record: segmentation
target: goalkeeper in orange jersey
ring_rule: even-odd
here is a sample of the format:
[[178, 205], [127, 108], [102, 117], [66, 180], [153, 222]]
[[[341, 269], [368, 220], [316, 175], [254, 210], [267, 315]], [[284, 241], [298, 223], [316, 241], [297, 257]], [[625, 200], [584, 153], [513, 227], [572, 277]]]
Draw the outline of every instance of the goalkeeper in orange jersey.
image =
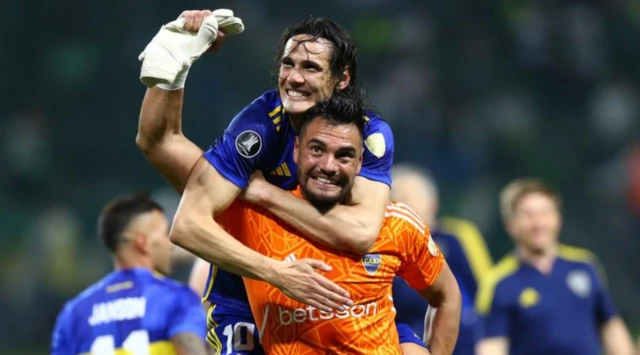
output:
[[[319, 269], [333, 268], [324, 275], [348, 291], [354, 305], [341, 307], [338, 311], [323, 310], [294, 301], [277, 288], [265, 282], [245, 278], [250, 305], [257, 325], [264, 352], [271, 354], [306, 354], [329, 353], [354, 354], [401, 354], [398, 333], [394, 324], [395, 314], [391, 292], [394, 275], [400, 275], [427, 300], [437, 311], [431, 330], [430, 350], [432, 354], [451, 354], [457, 340], [461, 303], [461, 298], [457, 283], [422, 219], [405, 204], [388, 203], [382, 229], [370, 252], [363, 257], [329, 248], [303, 238], [301, 234], [262, 208], [238, 199], [216, 220], [232, 235], [249, 247], [271, 258], [292, 262], [305, 259], [310, 263], [323, 263], [327, 265], [314, 265]], [[318, 104], [309, 110], [296, 142], [293, 155], [298, 168], [299, 188], [292, 193], [307, 200], [320, 210], [325, 210], [342, 201], [348, 194], [362, 162], [363, 141], [362, 136], [362, 114], [357, 101], [336, 95], [331, 100]], [[252, 180], [243, 197], [251, 201], [265, 182], [258, 178]], [[189, 212], [193, 196], [185, 195], [175, 218]], [[183, 233], [189, 231], [178, 228], [171, 233]]]

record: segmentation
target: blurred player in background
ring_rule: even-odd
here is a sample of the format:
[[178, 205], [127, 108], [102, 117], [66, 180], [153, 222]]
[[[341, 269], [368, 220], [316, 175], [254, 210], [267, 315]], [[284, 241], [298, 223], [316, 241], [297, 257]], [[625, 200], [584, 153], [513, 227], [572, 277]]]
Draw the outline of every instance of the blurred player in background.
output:
[[[328, 248], [303, 238], [299, 232], [284, 224], [274, 215], [262, 208], [238, 199], [217, 220], [243, 243], [265, 255], [281, 260], [293, 261], [305, 258], [319, 259], [335, 267], [325, 274], [348, 291], [356, 304], [338, 310], [326, 312], [290, 299], [275, 287], [261, 281], [245, 278], [251, 308], [260, 330], [260, 338], [265, 351], [270, 354], [316, 354], [320, 353], [379, 354], [400, 354], [401, 350], [394, 322], [395, 314], [391, 292], [394, 274], [400, 275], [438, 310], [433, 327], [433, 340], [430, 346], [433, 354], [450, 354], [456, 342], [459, 323], [461, 299], [457, 284], [442, 255], [431, 238], [427, 226], [415, 212], [405, 205], [388, 203], [381, 232], [368, 254], [362, 257]], [[349, 192], [362, 163], [364, 119], [358, 102], [336, 94], [330, 101], [319, 103], [308, 111], [295, 145], [293, 158], [298, 167], [297, 177], [300, 187], [292, 193], [309, 201], [321, 212], [342, 201]], [[252, 181], [244, 194], [251, 195], [256, 191]]]
[[[228, 272], [263, 280], [275, 285], [292, 298], [315, 307], [329, 311], [351, 303], [346, 292], [315, 271], [318, 267], [327, 269], [326, 264], [308, 261], [284, 262], [267, 258], [245, 247], [217, 225], [211, 217], [221, 212], [247, 187], [250, 176], [256, 171], [262, 171], [267, 182], [252, 202], [259, 204], [316, 242], [361, 255], [366, 254], [379, 233], [389, 196], [390, 172], [393, 156], [393, 135], [388, 124], [371, 111], [366, 113], [365, 136], [366, 146], [362, 168], [352, 191], [343, 204], [320, 213], [308, 202], [279, 188], [290, 190], [296, 187], [297, 168], [292, 155], [294, 142], [307, 109], [338, 92], [357, 98], [361, 96], [358, 68], [358, 51], [349, 34], [335, 22], [322, 18], [309, 18], [284, 32], [278, 47], [278, 89], [268, 91], [242, 110], [232, 121], [222, 137], [218, 138], [204, 156], [201, 149], [183, 135], [181, 125], [185, 72], [180, 84], [160, 85], [148, 89], [142, 105], [137, 143], [149, 161], [183, 195], [181, 210], [189, 209], [174, 221], [174, 242], [216, 266], [211, 269], [204, 297], [212, 304], [209, 317], [214, 328], [209, 334], [210, 341], [220, 352], [230, 353], [251, 351], [248, 338], [252, 338], [251, 344], [258, 344], [258, 338], [241, 278]], [[226, 11], [187, 11], [181, 15], [185, 20], [178, 31], [199, 31], [203, 22], [211, 25], [212, 18], [217, 19], [221, 32], [239, 21]], [[165, 63], [171, 60], [165, 53], [173, 41], [153, 45], [163, 38], [164, 27], [145, 50], [141, 77], [145, 79], [154, 63]], [[406, 341], [423, 346], [422, 342], [411, 336]], [[217, 50], [222, 43], [218, 37], [212, 48]]]
[[[477, 315], [474, 309], [474, 301], [477, 290], [478, 280], [490, 269], [492, 261], [484, 240], [475, 226], [471, 222], [449, 217], [444, 225], [437, 218], [439, 207], [439, 198], [437, 186], [434, 180], [428, 172], [415, 166], [407, 164], [396, 164], [392, 171], [392, 200], [404, 203], [416, 211], [427, 223], [431, 230], [431, 234], [444, 256], [458, 282], [462, 296], [462, 313], [460, 331], [454, 354], [459, 355], [473, 355], [478, 324]], [[417, 334], [424, 334], [424, 321], [422, 317], [428, 307], [425, 301], [400, 278], [395, 278], [393, 291], [396, 308], [398, 313], [397, 322], [409, 324]], [[454, 227], [459, 234], [450, 233], [445, 227]]]
[[478, 345], [478, 355], [535, 354], [581, 355], [598, 354], [629, 355], [633, 351], [629, 333], [623, 321], [616, 313], [595, 256], [588, 251], [559, 244], [558, 239], [561, 227], [560, 195], [537, 179], [519, 179], [508, 184], [500, 193], [500, 208], [506, 230], [515, 242], [515, 251], [502, 258], [482, 281], [477, 299], [478, 312], [484, 317], [483, 338]]
[[161, 275], [171, 273], [171, 245], [168, 235], [169, 223], [161, 207], [143, 193], [119, 198], [106, 205], [99, 219], [99, 233], [102, 240], [112, 254], [115, 270], [66, 304], [58, 317], [52, 339], [52, 355], [99, 354], [139, 354], [160, 355], [177, 354], [182, 355], [207, 354], [205, 338], [206, 332], [205, 315], [197, 295], [185, 285]]

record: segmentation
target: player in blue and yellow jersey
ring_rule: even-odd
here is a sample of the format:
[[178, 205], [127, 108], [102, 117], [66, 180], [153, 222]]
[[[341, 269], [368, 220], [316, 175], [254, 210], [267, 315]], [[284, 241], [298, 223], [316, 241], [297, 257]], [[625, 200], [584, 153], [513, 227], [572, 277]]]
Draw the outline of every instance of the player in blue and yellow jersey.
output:
[[[490, 269], [492, 261], [484, 240], [475, 225], [470, 222], [458, 218], [446, 217], [438, 219], [439, 203], [438, 188], [433, 178], [426, 170], [410, 164], [396, 164], [392, 171], [393, 182], [391, 195], [393, 200], [403, 202], [413, 208], [427, 223], [431, 229], [431, 235], [440, 248], [457, 280], [463, 298], [460, 331], [454, 353], [456, 355], [473, 355], [479, 326], [474, 308], [474, 301], [478, 286], [478, 280]], [[424, 315], [428, 307], [423, 298], [412, 289], [401, 278], [396, 278], [393, 291], [396, 308], [398, 313], [397, 320], [402, 323], [407, 324], [418, 334], [424, 335]]]
[[538, 179], [520, 179], [510, 183], [501, 191], [500, 202], [501, 212], [507, 231], [515, 243], [515, 250], [498, 262], [482, 281], [477, 299], [477, 308], [483, 319], [483, 339], [478, 343], [478, 355], [512, 355], [542, 354], [551, 355], [630, 354], [632, 350], [631, 338], [623, 321], [616, 313], [604, 281], [604, 277], [593, 254], [583, 249], [561, 245], [557, 242], [561, 227], [560, 196]]
[[[389, 125], [373, 112], [366, 113], [364, 162], [353, 189], [346, 202], [321, 213], [308, 202], [285, 191], [297, 187], [297, 168], [293, 161], [293, 147], [306, 110], [337, 92], [352, 96], [361, 96], [358, 68], [358, 52], [348, 33], [335, 22], [324, 18], [308, 18], [283, 33], [278, 50], [278, 89], [267, 91], [240, 112], [225, 131], [203, 155], [202, 150], [184, 136], [181, 130], [181, 113], [184, 91], [182, 87], [162, 86], [148, 89], [142, 104], [137, 142], [149, 161], [183, 196], [175, 218], [171, 236], [172, 241], [216, 266], [211, 268], [204, 297], [212, 304], [208, 319], [212, 328], [208, 338], [218, 351], [226, 353], [259, 353], [258, 336], [251, 315], [242, 279], [232, 273], [269, 282], [297, 301], [328, 311], [352, 305], [347, 292], [317, 272], [331, 267], [319, 261], [298, 260], [292, 263], [268, 258], [244, 246], [223, 230], [211, 217], [219, 214], [238, 196], [260, 205], [314, 241], [364, 256], [376, 239], [381, 227], [389, 197], [390, 173], [393, 157], [393, 136]], [[197, 32], [208, 11], [189, 11], [182, 14], [186, 19], [185, 29]], [[314, 177], [317, 184], [333, 185], [341, 176], [319, 174]], [[212, 48], [218, 49], [220, 33]], [[240, 193], [249, 186], [253, 191]], [[418, 345], [419, 353], [427, 350]]]
[[178, 355], [207, 355], [205, 339], [206, 330], [205, 313], [196, 294], [185, 285], [161, 275], [171, 271], [171, 243], [168, 236], [169, 223], [161, 208], [145, 194], [120, 197], [106, 206], [99, 220], [99, 230], [102, 240], [113, 256], [115, 270], [66, 304], [58, 317], [52, 339], [52, 355], [96, 354], [105, 355], [121, 354]]

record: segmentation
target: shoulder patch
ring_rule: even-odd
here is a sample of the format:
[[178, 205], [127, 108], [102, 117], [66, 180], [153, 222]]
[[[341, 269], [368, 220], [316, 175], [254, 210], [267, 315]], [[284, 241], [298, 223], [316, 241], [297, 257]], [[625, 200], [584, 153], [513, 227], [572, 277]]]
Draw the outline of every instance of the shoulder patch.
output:
[[235, 141], [236, 150], [242, 157], [247, 158], [251, 158], [256, 156], [260, 151], [262, 147], [262, 139], [258, 133], [252, 130], [246, 130], [238, 135]]
[[435, 243], [433, 240], [432, 236], [429, 234], [428, 239], [428, 250], [431, 255], [435, 257], [436, 256], [438, 255], [438, 248], [437, 248]]
[[368, 136], [365, 140], [365, 145], [372, 154], [378, 158], [382, 158], [384, 156], [386, 149], [386, 143], [383, 134], [378, 132], [379, 133], [374, 133]]
[[567, 285], [572, 292], [576, 295], [581, 298], [587, 298], [591, 292], [592, 287], [591, 282], [589, 275], [586, 271], [582, 270], [575, 270], [567, 274], [566, 281]]

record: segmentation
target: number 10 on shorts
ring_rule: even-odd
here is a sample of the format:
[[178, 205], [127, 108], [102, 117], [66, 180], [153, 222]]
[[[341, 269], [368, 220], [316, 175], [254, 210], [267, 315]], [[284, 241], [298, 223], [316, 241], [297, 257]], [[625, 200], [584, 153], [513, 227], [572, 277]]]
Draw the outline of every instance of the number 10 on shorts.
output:
[[232, 354], [232, 351], [249, 351], [254, 350], [255, 346], [254, 337], [255, 325], [250, 323], [242, 322], [227, 325], [223, 330], [223, 334], [226, 338], [226, 355]]

